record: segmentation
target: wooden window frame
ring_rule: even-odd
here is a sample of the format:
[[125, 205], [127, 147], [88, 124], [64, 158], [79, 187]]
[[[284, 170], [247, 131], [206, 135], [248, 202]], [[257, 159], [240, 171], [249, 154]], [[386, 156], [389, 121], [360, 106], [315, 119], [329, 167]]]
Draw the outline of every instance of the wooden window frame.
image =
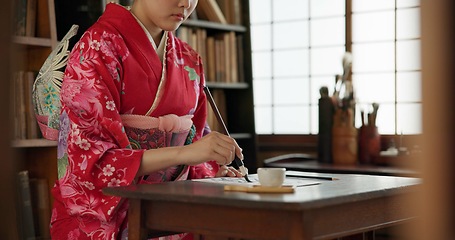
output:
[[[317, 154], [317, 142], [318, 136], [313, 134], [297, 134], [293, 135], [283, 134], [258, 134], [257, 142], [258, 144], [259, 158], [262, 158], [279, 154], [284, 153], [303, 152], [315, 155]], [[405, 147], [409, 150], [413, 150], [420, 151], [420, 147], [419, 140], [422, 134], [410, 135], [381, 135], [381, 149], [386, 150], [393, 141], [397, 147]], [[352, 0], [346, 0], [345, 8], [346, 15], [345, 26], [346, 32], [345, 37], [346, 35], [346, 51], [352, 51]], [[271, 154], [263, 154], [268, 151]]]

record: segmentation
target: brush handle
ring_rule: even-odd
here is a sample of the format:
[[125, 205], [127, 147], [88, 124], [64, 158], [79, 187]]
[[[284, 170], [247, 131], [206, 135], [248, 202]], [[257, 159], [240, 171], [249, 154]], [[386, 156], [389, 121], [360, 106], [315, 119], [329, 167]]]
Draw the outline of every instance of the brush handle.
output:
[[224, 122], [217, 106], [207, 86], [205, 86], [204, 89], [204, 91], [211, 106], [213, 111], [214, 111], [216, 119], [223, 128], [224, 134], [230, 136], [230, 135]]
[[[204, 91], [211, 106], [219, 123], [223, 128], [224, 132], [225, 135], [230, 136], [230, 135], [224, 122], [220, 113], [212, 96], [207, 86], [205, 86], [204, 89]], [[246, 175], [245, 174], [244, 172], [245, 170], [241, 167], [244, 165], [242, 160], [235, 156], [235, 158], [229, 166], [232, 166], [237, 169], [241, 170], [242, 174]]]

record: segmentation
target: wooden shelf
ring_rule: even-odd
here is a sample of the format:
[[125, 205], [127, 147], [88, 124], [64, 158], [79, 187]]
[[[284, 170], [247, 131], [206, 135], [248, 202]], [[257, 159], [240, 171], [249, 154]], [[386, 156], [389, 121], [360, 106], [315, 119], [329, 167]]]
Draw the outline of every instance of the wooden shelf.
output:
[[57, 141], [53, 141], [45, 139], [25, 139], [21, 140], [13, 140], [12, 145], [12, 147], [17, 148], [27, 148], [46, 147], [53, 147], [57, 146]]
[[34, 46], [47, 47], [51, 47], [53, 46], [52, 41], [50, 38], [29, 37], [21, 36], [17, 36], [13, 37], [13, 43], [29, 46]]
[[244, 82], [240, 83], [225, 83], [219, 82], [221, 83], [215, 82], [206, 82], [206, 84], [209, 88], [214, 89], [247, 89], [249, 88], [249, 84]]
[[213, 22], [202, 20], [191, 20], [187, 19], [182, 25], [183, 26], [201, 28], [218, 30], [229, 31], [242, 32], [246, 32], [247, 30], [246, 26], [239, 25], [225, 24]]
[[249, 133], [231, 133], [230, 136], [235, 139], [239, 140], [240, 139], [248, 139], [252, 138], [252, 135]]

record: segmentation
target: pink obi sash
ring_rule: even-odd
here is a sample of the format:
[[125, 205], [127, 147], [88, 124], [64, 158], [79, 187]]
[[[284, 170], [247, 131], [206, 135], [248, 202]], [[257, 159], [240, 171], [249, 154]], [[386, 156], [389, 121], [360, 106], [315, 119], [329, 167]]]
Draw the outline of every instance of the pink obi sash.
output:
[[121, 115], [121, 119], [125, 126], [142, 129], [148, 129], [157, 128], [162, 131], [167, 132], [172, 132], [177, 133], [187, 131], [190, 129], [193, 123], [191, 119], [192, 119], [193, 115], [186, 115], [180, 117], [174, 114], [165, 115], [158, 118], [140, 115], [124, 114], [126, 115]]
[[[191, 132], [193, 126], [192, 115], [178, 116], [174, 114], [165, 115], [157, 118], [148, 116], [127, 114], [128, 115], [121, 115], [121, 118], [124, 125], [127, 136], [133, 149], [154, 149], [172, 146], [182, 146], [191, 141], [195, 134]], [[170, 168], [161, 170], [144, 177], [139, 183], [153, 183], [178, 180], [185, 180], [188, 176], [188, 166], [176, 166]]]

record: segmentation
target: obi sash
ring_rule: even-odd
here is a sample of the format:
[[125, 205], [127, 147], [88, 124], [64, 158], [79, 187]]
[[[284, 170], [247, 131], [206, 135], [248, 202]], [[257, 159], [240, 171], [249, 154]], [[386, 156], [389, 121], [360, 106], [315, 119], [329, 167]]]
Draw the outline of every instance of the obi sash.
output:
[[[127, 136], [133, 149], [154, 149], [173, 146], [183, 146], [191, 143], [195, 135], [195, 128], [192, 121], [192, 115], [178, 116], [174, 114], [165, 115], [160, 117], [152, 117], [141, 115], [126, 114], [120, 116], [124, 125]], [[187, 165], [180, 165], [154, 172], [142, 178], [138, 183], [155, 183], [168, 181], [183, 180], [187, 179], [189, 168]]]

